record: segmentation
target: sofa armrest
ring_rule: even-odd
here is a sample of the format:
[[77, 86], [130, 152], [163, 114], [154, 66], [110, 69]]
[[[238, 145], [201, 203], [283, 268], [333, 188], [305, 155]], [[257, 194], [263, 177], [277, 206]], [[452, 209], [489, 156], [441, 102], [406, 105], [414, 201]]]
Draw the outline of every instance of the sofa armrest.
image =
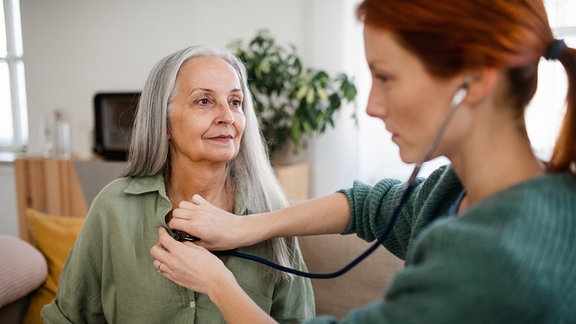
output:
[[0, 235], [0, 308], [26, 296], [41, 285], [47, 277], [48, 271], [46, 261], [43, 254], [30, 244], [16, 237], [4, 235]]

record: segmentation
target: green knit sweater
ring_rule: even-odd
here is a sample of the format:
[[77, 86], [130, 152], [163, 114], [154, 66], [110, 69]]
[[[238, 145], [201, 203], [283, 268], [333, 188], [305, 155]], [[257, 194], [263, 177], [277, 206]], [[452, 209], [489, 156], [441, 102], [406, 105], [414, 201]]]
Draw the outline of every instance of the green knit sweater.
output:
[[[449, 210], [462, 191], [462, 185], [451, 167], [442, 167], [425, 180], [419, 178], [417, 188], [402, 209], [398, 219], [384, 244], [392, 253], [406, 260], [405, 268], [398, 272], [384, 294], [384, 299], [353, 311], [342, 319], [342, 323], [576, 323], [576, 176], [568, 174], [557, 174], [536, 178], [507, 189], [484, 200], [456, 217], [449, 215]], [[371, 187], [356, 181], [353, 188], [341, 191], [347, 195], [351, 208], [351, 221], [344, 234], [355, 233], [361, 238], [372, 242], [386, 225], [402, 190], [402, 184], [394, 180], [384, 180]], [[334, 318], [323, 317], [310, 321], [316, 323], [336, 322]]]

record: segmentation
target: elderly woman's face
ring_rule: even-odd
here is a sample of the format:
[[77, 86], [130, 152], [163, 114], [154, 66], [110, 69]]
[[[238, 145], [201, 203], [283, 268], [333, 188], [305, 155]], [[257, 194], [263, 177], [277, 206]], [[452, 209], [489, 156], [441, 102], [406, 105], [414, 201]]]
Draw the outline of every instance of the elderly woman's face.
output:
[[237, 156], [240, 146], [240, 142], [245, 126], [245, 117], [242, 109], [243, 95], [240, 82], [236, 72], [232, 66], [222, 59], [215, 57], [206, 56], [193, 58], [182, 66], [177, 77], [175, 95], [169, 113], [171, 152], [173, 161], [180, 158], [187, 159], [193, 162], [224, 162], [229, 161]]

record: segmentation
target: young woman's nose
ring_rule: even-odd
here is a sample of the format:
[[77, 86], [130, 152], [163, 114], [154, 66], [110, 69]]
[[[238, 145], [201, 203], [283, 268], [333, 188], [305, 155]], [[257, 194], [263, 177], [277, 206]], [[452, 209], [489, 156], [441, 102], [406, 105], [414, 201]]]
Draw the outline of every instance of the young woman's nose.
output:
[[386, 118], [387, 114], [387, 110], [383, 98], [380, 97], [376, 95], [372, 91], [369, 96], [366, 108], [366, 112], [369, 116], [378, 118], [382, 120]]

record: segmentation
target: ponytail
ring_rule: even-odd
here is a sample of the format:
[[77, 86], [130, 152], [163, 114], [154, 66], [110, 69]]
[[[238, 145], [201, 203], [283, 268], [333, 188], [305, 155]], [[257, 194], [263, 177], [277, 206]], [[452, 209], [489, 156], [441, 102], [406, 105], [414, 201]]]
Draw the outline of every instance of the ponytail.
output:
[[566, 71], [568, 83], [566, 112], [562, 124], [560, 132], [553, 151], [552, 157], [548, 165], [548, 170], [552, 172], [571, 172], [576, 174], [576, 49], [565, 46], [557, 56], [557, 58], [564, 67]]

